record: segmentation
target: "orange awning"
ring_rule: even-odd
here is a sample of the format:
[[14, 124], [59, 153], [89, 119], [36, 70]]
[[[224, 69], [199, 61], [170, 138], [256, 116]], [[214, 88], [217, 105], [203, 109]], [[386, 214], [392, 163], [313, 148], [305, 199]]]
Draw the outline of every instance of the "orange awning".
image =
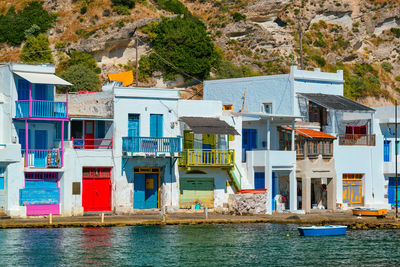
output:
[[126, 71], [128, 72], [116, 73], [112, 74], [108, 74], [108, 77], [110, 81], [115, 81], [122, 82], [124, 86], [128, 86], [132, 84], [133, 84], [134, 79], [133, 75], [133, 71]]
[[[313, 138], [330, 139], [337, 139], [336, 137], [323, 132], [310, 129], [306, 128], [295, 128], [295, 132], [298, 134], [308, 138]], [[282, 127], [286, 130], [292, 131], [291, 127]]]

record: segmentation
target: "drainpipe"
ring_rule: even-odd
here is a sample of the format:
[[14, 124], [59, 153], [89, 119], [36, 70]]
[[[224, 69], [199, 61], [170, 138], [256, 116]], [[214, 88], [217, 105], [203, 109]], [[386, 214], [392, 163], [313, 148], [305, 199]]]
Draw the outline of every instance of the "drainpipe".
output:
[[61, 121], [61, 165], [63, 168], [64, 164], [64, 121]]
[[293, 119], [292, 124], [291, 139], [291, 151], [294, 151], [295, 149], [294, 150], [295, 146], [295, 119]]
[[270, 148], [270, 119], [267, 119], [267, 149], [269, 152]]
[[29, 83], [29, 117], [32, 117], [32, 102], [31, 87], [31, 83]]
[[29, 159], [28, 146], [29, 148], [28, 144], [29, 142], [28, 125], [28, 121], [26, 118], [25, 123], [25, 153], [26, 167], [29, 167]]

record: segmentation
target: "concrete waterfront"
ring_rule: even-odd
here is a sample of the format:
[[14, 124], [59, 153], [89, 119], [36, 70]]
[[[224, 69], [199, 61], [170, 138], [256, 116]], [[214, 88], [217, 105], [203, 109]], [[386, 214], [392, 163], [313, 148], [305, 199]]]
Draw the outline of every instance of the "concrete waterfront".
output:
[[0, 228], [4, 229], [9, 228], [56, 228], [79, 227], [115, 227], [132, 226], [173, 225], [220, 224], [253, 223], [274, 223], [285, 224], [318, 225], [332, 224], [337, 225], [346, 225], [351, 229], [355, 230], [380, 229], [400, 229], [400, 222], [395, 220], [391, 213], [385, 218], [357, 218], [348, 212], [316, 213], [305, 214], [287, 213], [282, 213], [270, 215], [245, 215], [241, 216], [209, 212], [207, 220], [203, 212], [179, 212], [169, 213], [164, 215], [157, 211], [153, 212], [139, 213], [128, 215], [105, 215], [103, 224], [101, 221], [101, 214], [88, 216], [62, 217], [64, 216], [52, 216], [50, 224], [50, 216], [31, 217], [26, 219], [7, 218], [0, 220]]

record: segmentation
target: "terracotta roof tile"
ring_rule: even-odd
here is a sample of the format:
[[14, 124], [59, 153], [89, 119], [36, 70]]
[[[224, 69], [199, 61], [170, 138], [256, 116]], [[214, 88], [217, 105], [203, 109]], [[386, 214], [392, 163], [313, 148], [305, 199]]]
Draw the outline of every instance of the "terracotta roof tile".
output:
[[[337, 138], [333, 136], [326, 133], [310, 129], [304, 128], [295, 128], [296, 133], [307, 138], [312, 138], [331, 139], [337, 139]], [[293, 130], [289, 127], [283, 127], [284, 129], [292, 131], [290, 130]]]

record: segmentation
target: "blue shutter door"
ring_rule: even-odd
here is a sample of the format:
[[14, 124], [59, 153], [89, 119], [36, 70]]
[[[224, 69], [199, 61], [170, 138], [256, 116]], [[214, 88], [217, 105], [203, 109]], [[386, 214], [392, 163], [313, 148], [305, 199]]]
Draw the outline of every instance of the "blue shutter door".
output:
[[35, 100], [46, 100], [46, 85], [42, 84], [35, 84]]
[[97, 134], [96, 137], [101, 139], [104, 138], [105, 138], [105, 121], [97, 121], [97, 127], [95, 128], [97, 132], [95, 133]]
[[[19, 140], [20, 146], [21, 144], [21, 149], [24, 150], [25, 148], [26, 143], [25, 142], [25, 129], [19, 129], [18, 134]], [[28, 136], [29, 140], [28, 147], [30, 149], [32, 148], [31, 131], [32, 130], [28, 130]]]
[[277, 178], [275, 172], [272, 172], [272, 210], [275, 210], [275, 197], [277, 194]]
[[135, 173], [134, 176], [134, 209], [144, 209], [145, 207], [145, 174], [143, 173]]
[[163, 135], [163, 115], [161, 114], [150, 114], [150, 137], [162, 137]]
[[[397, 205], [396, 204], [396, 179], [395, 177], [391, 177], [389, 178], [388, 195], [388, 202], [393, 206]], [[398, 188], [397, 186], [398, 197], [397, 202], [400, 207], [400, 177], [398, 177]]]
[[242, 140], [243, 158], [244, 163], [246, 160], [246, 153], [247, 151], [251, 151], [252, 149], [257, 148], [257, 130], [255, 129], [243, 129], [242, 133], [243, 135]]
[[145, 208], [148, 209], [153, 209], [158, 207], [158, 198], [157, 194], [158, 190], [158, 174], [154, 173], [148, 173], [150, 174], [145, 174]]
[[254, 175], [254, 188], [257, 189], [265, 189], [265, 173], [263, 172], [255, 172]]
[[18, 82], [17, 95], [18, 93], [18, 100], [28, 100], [29, 98], [29, 83], [28, 81], [23, 79], [19, 79]]
[[138, 137], [140, 132], [139, 133], [140, 127], [140, 119], [139, 114], [129, 114], [128, 117], [128, 136], [133, 137]]
[[384, 143], [384, 162], [389, 162], [390, 160], [390, 147], [391, 141], [389, 141], [385, 140]]
[[2, 168], [0, 168], [0, 210], [2, 207], [5, 212], [5, 187], [6, 189], [5, 182], [4, 169]]
[[[47, 147], [47, 131], [45, 130], [36, 130], [35, 133], [35, 149], [46, 149]], [[46, 166], [47, 154], [48, 153], [40, 152], [36, 152], [34, 158], [34, 165], [37, 166]]]

